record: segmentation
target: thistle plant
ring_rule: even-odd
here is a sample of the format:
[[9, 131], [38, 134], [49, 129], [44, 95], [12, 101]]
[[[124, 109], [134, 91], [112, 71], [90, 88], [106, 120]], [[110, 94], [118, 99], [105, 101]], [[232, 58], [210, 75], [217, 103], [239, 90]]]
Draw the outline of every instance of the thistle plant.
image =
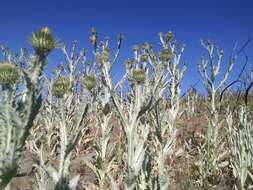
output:
[[109, 143], [113, 126], [112, 123], [113, 115], [113, 111], [109, 108], [110, 110], [105, 111], [105, 106], [109, 104], [109, 94], [104, 94], [102, 97], [102, 94], [98, 100], [98, 106], [99, 105], [95, 114], [98, 127], [98, 135], [95, 137], [94, 142], [95, 151], [96, 155], [95, 160], [91, 162], [85, 160], [85, 164], [94, 172], [97, 178], [98, 182], [95, 186], [99, 189], [112, 189], [110, 180], [113, 179], [113, 172], [112, 172], [115, 159], [115, 143]]
[[[171, 38], [172, 33], [170, 32], [166, 35], [159, 33], [161, 44], [163, 49], [162, 52], [166, 52], [166, 55], [155, 57], [155, 55], [151, 56], [155, 58], [153, 64], [156, 65], [155, 74], [159, 76], [163, 76], [161, 82], [160, 80], [161, 95], [159, 103], [155, 105], [154, 110], [152, 113], [152, 120], [154, 117], [154, 129], [153, 133], [154, 137], [154, 144], [156, 152], [154, 156], [155, 156], [155, 165], [157, 172], [156, 178], [157, 184], [152, 188], [159, 189], [169, 189], [170, 181], [170, 169], [166, 162], [168, 158], [173, 159], [172, 156], [176, 152], [175, 147], [176, 140], [177, 134], [177, 129], [175, 123], [177, 117], [179, 112], [180, 100], [180, 84], [185, 72], [186, 66], [180, 67], [180, 59], [185, 47], [180, 48], [178, 53], [167, 53], [170, 52], [177, 52], [177, 45], [172, 37]], [[160, 69], [163, 64], [164, 69]], [[178, 153], [181, 150], [177, 150]]]
[[[21, 49], [20, 54], [14, 54], [7, 48], [0, 46], [3, 54], [0, 66], [0, 189], [10, 189], [11, 184], [15, 183], [17, 177], [31, 177], [35, 182], [31, 188], [41, 190], [65, 190], [86, 189], [117, 190], [121, 189], [132, 190], [200, 189], [207, 189], [216, 188], [230, 176], [229, 187], [238, 190], [244, 190], [253, 188], [253, 139], [251, 106], [243, 106], [238, 109], [230, 110], [231, 102], [235, 96], [233, 92], [226, 94], [225, 90], [230, 86], [224, 88], [235, 61], [235, 55], [231, 55], [225, 73], [221, 76], [223, 57], [223, 51], [210, 42], [201, 41], [202, 46], [207, 50], [208, 58], [202, 58], [198, 66], [201, 79], [207, 94], [202, 99], [195, 90], [191, 88], [185, 100], [180, 96], [182, 80], [187, 67], [181, 62], [185, 47], [175, 40], [173, 32], [159, 33], [160, 47], [158, 51], [150, 43], [144, 43], [133, 48], [133, 56], [124, 62], [125, 70], [121, 79], [116, 81], [112, 73], [112, 69], [118, 62], [123, 39], [122, 35], [118, 36], [115, 50], [111, 45], [108, 38], [99, 41], [99, 36], [94, 27], [91, 31], [90, 41], [93, 47], [93, 55], [91, 61], [82, 48], [79, 52], [76, 41], [69, 50], [65, 44], [61, 44], [60, 48], [63, 54], [64, 63], [59, 65], [54, 71], [52, 77], [43, 73], [49, 53], [58, 45], [49, 29], [45, 27], [33, 33], [29, 39], [34, 52], [31, 56], [26, 49]], [[197, 106], [203, 102], [208, 111], [200, 109], [206, 117], [207, 125], [204, 135], [195, 128], [195, 115]], [[32, 155], [32, 163], [28, 173], [22, 163], [31, 163], [24, 161], [27, 152]], [[86, 171], [91, 171], [94, 178], [90, 180], [79, 180], [87, 176]], [[245, 92], [247, 101], [251, 99], [250, 85]], [[189, 129], [178, 128], [178, 125], [191, 125]], [[188, 124], [182, 119], [181, 114], [185, 112]], [[192, 163], [187, 166], [182, 163], [182, 159]], [[225, 94], [226, 102], [217, 96]], [[221, 112], [226, 105], [228, 107], [225, 114]], [[227, 124], [226, 132], [224, 126], [225, 120]], [[91, 170], [85, 170], [87, 165]], [[75, 173], [77, 169], [82, 172]], [[89, 155], [84, 154], [90, 151]]]
[[230, 149], [232, 154], [231, 158], [231, 162], [234, 176], [235, 180], [235, 190], [244, 190], [249, 189], [253, 187], [253, 150], [252, 144], [253, 140], [253, 134], [251, 117], [242, 106], [238, 114], [239, 118], [238, 122], [234, 120], [234, 116], [230, 109], [227, 109], [226, 118], [228, 129]]
[[75, 189], [77, 185], [78, 180], [78, 176], [76, 176], [70, 180], [68, 179], [69, 169], [71, 154], [81, 135], [82, 129], [83, 124], [85, 127], [84, 121], [86, 114], [87, 110], [86, 103], [80, 102], [73, 104], [77, 107], [73, 110], [76, 113], [71, 121], [70, 117], [71, 115], [66, 110], [66, 105], [70, 104], [70, 100], [72, 103], [74, 97], [69, 96], [68, 99], [64, 96], [58, 99], [57, 106], [59, 110], [59, 114], [54, 114], [55, 119], [54, 124], [58, 123], [59, 135], [60, 139], [59, 166], [57, 170], [50, 165], [47, 167], [47, 171], [53, 179], [55, 186], [54, 190], [63, 189]]
[[[17, 163], [24, 148], [25, 142], [29, 134], [30, 129], [33, 127], [33, 123], [40, 109], [42, 101], [40, 90], [40, 82], [46, 62], [47, 55], [55, 48], [50, 46], [45, 55], [37, 52], [42, 51], [41, 47], [37, 47], [34, 55], [28, 57], [23, 48], [20, 55], [21, 56], [16, 56], [10, 52], [7, 48], [3, 49], [5, 59], [3, 64], [0, 67], [0, 83], [2, 88], [0, 109], [1, 109], [0, 119], [1, 125], [1, 137], [0, 172], [0, 183], [1, 189], [8, 189], [11, 179], [17, 175], [18, 166]], [[37, 36], [37, 41], [47, 41], [49, 37], [54, 42], [54, 38], [50, 31], [47, 31], [47, 36]], [[33, 36], [30, 40], [34, 40]], [[44, 47], [48, 47], [46, 43]], [[41, 29], [42, 32], [45, 29]]]
[[[224, 75], [221, 80], [217, 79], [221, 70], [221, 66], [223, 58], [223, 50], [219, 48], [216, 48], [214, 44], [208, 41], [207, 42], [201, 41], [202, 46], [207, 50], [208, 54], [208, 59], [202, 58], [199, 64], [199, 70], [200, 76], [208, 95], [210, 103], [208, 106], [210, 116], [207, 116], [208, 126], [205, 137], [205, 142], [202, 150], [203, 159], [199, 168], [201, 169], [200, 173], [202, 179], [201, 182], [202, 186], [203, 181], [208, 181], [208, 183], [213, 184], [218, 183], [218, 177], [220, 170], [219, 165], [222, 158], [226, 153], [228, 151], [220, 152], [224, 149], [223, 145], [224, 145], [223, 139], [219, 135], [219, 129], [222, 123], [219, 113], [220, 103], [217, 98], [219, 90], [224, 87], [225, 82], [226, 82], [235, 62], [235, 58], [234, 55], [231, 55], [227, 69]], [[214, 54], [216, 50], [217, 54]]]
[[[97, 49], [94, 47], [96, 60], [89, 64], [85, 57], [85, 63], [83, 76], [81, 80], [81, 92], [89, 94], [92, 96], [90, 100], [92, 103], [90, 110], [91, 114], [91, 118], [96, 125], [97, 130], [97, 134], [93, 140], [93, 145], [95, 152], [95, 156], [93, 161], [86, 160], [82, 160], [85, 164], [87, 166], [93, 171], [97, 178], [98, 183], [94, 184], [89, 184], [85, 185], [85, 188], [107, 189], [111, 189], [110, 183], [111, 179], [113, 180], [112, 172], [111, 172], [114, 161], [114, 151], [115, 149], [113, 144], [109, 144], [109, 142], [113, 125], [111, 124], [113, 112], [111, 107], [110, 94], [107, 87], [101, 82], [99, 74], [95, 72], [99, 66], [100, 61], [109, 61], [109, 49], [105, 49], [101, 54], [96, 54]], [[92, 35], [96, 35], [97, 35], [95, 29], [92, 29]], [[96, 46], [97, 42], [91, 41], [92, 45]], [[95, 38], [91, 36], [90, 39]], [[82, 138], [86, 138], [85, 136]]]
[[[125, 104], [119, 97], [115, 92], [121, 85], [117, 85], [113, 86], [110, 74], [111, 66], [114, 60], [101, 59], [101, 71], [103, 79], [103, 82], [106, 86], [109, 92], [118, 115], [127, 140], [127, 172], [125, 180], [125, 189], [134, 189], [137, 184], [136, 184], [139, 173], [141, 169], [145, 153], [145, 142], [147, 137], [148, 131], [148, 125], [140, 123], [140, 117], [147, 111], [150, 106], [152, 99], [149, 95], [154, 93], [150, 93], [151, 89], [144, 87], [146, 86], [138, 83], [139, 82], [144, 82], [144, 84], [148, 84], [148, 80], [144, 81], [139, 81], [140, 78], [136, 77], [137, 80], [134, 81], [137, 83], [129, 94], [129, 96], [133, 96], [132, 100]], [[121, 81], [122, 83], [128, 77], [132, 77], [131, 73], [132, 74], [135, 69], [139, 69], [140, 64], [136, 63], [140, 61], [139, 55], [137, 51], [135, 51], [135, 60], [136, 64], [130, 69], [128, 71]], [[108, 49], [108, 44], [106, 41], [102, 47], [102, 53], [97, 53], [101, 55], [105, 49]], [[121, 38], [119, 38], [119, 45], [121, 42]], [[148, 105], [144, 104], [149, 101]], [[146, 75], [149, 73], [146, 71]]]
[[[44, 105], [44, 111], [40, 114], [42, 115], [41, 122], [46, 124], [43, 130], [41, 125], [39, 129], [45, 131], [44, 135], [32, 140], [31, 139], [32, 149], [38, 156], [40, 162], [36, 167], [38, 171], [38, 181], [39, 187], [49, 189], [51, 186], [43, 187], [39, 184], [45, 184], [44, 180], [50, 177], [53, 181], [53, 189], [57, 190], [60, 189], [69, 189], [73, 190], [76, 189], [79, 177], [78, 175], [71, 178], [69, 178], [69, 167], [71, 159], [71, 156], [83, 132], [88, 121], [87, 116], [90, 105], [87, 98], [91, 96], [87, 91], [85, 95], [82, 90], [77, 93], [77, 87], [80, 86], [82, 73], [77, 70], [77, 66], [81, 64], [85, 65], [85, 56], [82, 50], [78, 56], [76, 50], [76, 43], [74, 43], [70, 53], [67, 52], [65, 44], [62, 48], [67, 64], [67, 70], [65, 70], [63, 66], [58, 68], [55, 73], [55, 79], [53, 80], [46, 79], [47, 83], [47, 91], [48, 95]], [[53, 167], [53, 163], [49, 161], [56, 158], [58, 154], [59, 156], [58, 168]], [[36, 141], [42, 141], [38, 148]], [[59, 137], [59, 141], [55, 141], [54, 136]], [[60, 146], [60, 151], [57, 150], [56, 146]], [[45, 142], [41, 140], [46, 139]]]
[[[179, 101], [174, 101], [179, 95], [179, 87], [177, 86], [183, 75], [185, 69], [184, 67], [181, 71], [177, 69], [182, 51], [178, 56], [173, 57], [174, 61], [170, 62], [168, 61], [173, 59], [167, 55], [171, 54], [164, 53], [164, 57], [156, 56], [151, 46], [147, 42], [141, 46], [134, 48], [134, 58], [126, 60], [126, 73], [120, 82], [114, 86], [113, 85], [110, 76], [111, 65], [109, 61], [101, 61], [101, 71], [103, 78], [103, 83], [107, 86], [123, 129], [126, 139], [126, 159], [127, 171], [125, 179], [125, 189], [132, 189], [137, 188], [144, 189], [149, 188], [149, 184], [147, 176], [151, 174], [144, 169], [148, 161], [147, 151], [147, 139], [150, 132], [149, 130], [150, 126], [148, 122], [145, 121], [146, 114], [160, 99], [169, 83], [173, 86], [172, 98], [176, 105]], [[162, 157], [159, 162], [160, 176], [159, 182], [165, 190], [168, 186], [163, 184], [166, 178], [163, 174], [165, 169], [163, 168], [168, 150], [168, 146], [165, 146], [161, 153]], [[161, 39], [164, 51], [170, 49], [168, 42], [165, 42]], [[124, 92], [124, 85], [130, 84], [130, 91]], [[102, 47], [102, 49], [108, 48], [108, 44], [106, 41]], [[174, 113], [172, 121], [175, 121], [176, 113]], [[170, 48], [174, 51], [175, 45]], [[162, 142], [168, 145], [171, 142]], [[170, 81], [168, 80], [170, 73], [171, 75]], [[175, 108], [172, 104], [172, 109], [177, 109]], [[175, 124], [171, 123], [172, 127]]]

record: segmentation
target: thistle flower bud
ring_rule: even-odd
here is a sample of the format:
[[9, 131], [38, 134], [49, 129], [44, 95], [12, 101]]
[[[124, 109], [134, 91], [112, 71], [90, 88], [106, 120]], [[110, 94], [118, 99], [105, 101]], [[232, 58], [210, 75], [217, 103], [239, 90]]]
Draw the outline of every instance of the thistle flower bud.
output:
[[96, 83], [96, 78], [97, 77], [93, 76], [86, 75], [83, 80], [83, 83], [85, 87], [89, 90], [91, 90], [95, 87], [97, 82]]
[[57, 79], [56, 79], [53, 84], [52, 89], [52, 94], [55, 96], [59, 98], [63, 97], [63, 95], [67, 93], [70, 88], [70, 79], [66, 77], [62, 77]]
[[91, 28], [91, 34], [89, 38], [92, 45], [95, 45], [97, 40], [97, 32], [95, 28]]
[[126, 58], [125, 65], [130, 67], [131, 66], [133, 65], [133, 61], [132, 60], [128, 58], [127, 60]]
[[19, 72], [18, 68], [14, 65], [6, 62], [7, 63], [4, 63], [0, 64], [0, 84], [3, 85], [13, 85], [17, 83], [19, 78]]
[[40, 31], [34, 32], [32, 33], [30, 38], [30, 42], [32, 46], [37, 54], [47, 54], [51, 52], [56, 46], [56, 42], [53, 36], [48, 27], [45, 27], [39, 30]]
[[148, 58], [148, 55], [144, 54], [140, 56], [142, 57], [140, 58], [141, 62], [147, 62]]
[[162, 61], [163, 62], [168, 62], [171, 55], [171, 52], [168, 50], [163, 50], [163, 51], [159, 53], [159, 57]]
[[139, 46], [135, 45], [134, 44], [133, 51], [137, 51], [141, 48]]
[[167, 37], [169, 41], [173, 39], [174, 35], [173, 32], [169, 31], [167, 34]]
[[146, 71], [143, 69], [137, 69], [133, 71], [133, 77], [132, 75], [133, 80], [137, 82], [138, 83], [144, 83], [146, 79]]
[[152, 48], [152, 46], [147, 42], [146, 42], [140, 47], [144, 50], [148, 50]]
[[94, 45], [96, 41], [96, 36], [95, 35], [91, 35], [89, 38], [92, 45]]

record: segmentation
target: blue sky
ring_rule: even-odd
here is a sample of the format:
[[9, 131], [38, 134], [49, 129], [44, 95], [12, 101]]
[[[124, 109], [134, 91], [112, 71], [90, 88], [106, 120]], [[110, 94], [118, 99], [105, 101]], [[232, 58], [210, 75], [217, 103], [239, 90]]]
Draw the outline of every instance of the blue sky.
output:
[[[182, 58], [188, 65], [188, 69], [183, 84], [184, 89], [191, 84], [198, 80], [199, 76], [197, 72], [197, 64], [200, 57], [205, 54], [200, 45], [200, 39], [211, 39], [223, 48], [225, 55], [229, 55], [234, 42], [238, 41], [239, 45], [246, 41], [249, 35], [253, 37], [253, 0], [247, 0], [166, 0], [134, 0], [99, 0], [88, 1], [84, 0], [44, 0], [38, 1], [25, 0], [19, 1], [10, 0], [8, 1], [1, 1], [0, 20], [0, 44], [7, 45], [16, 52], [20, 47], [29, 47], [27, 42], [29, 34], [33, 31], [43, 26], [49, 26], [58, 39], [65, 41], [69, 44], [74, 40], [78, 40], [79, 47], [90, 48], [88, 40], [89, 30], [92, 26], [96, 27], [102, 37], [107, 36], [113, 41], [118, 33], [123, 33], [125, 37], [123, 45], [122, 53], [118, 62], [114, 69], [115, 75], [122, 75], [122, 69], [123, 61], [126, 57], [131, 56], [131, 49], [133, 45], [148, 41], [156, 46], [158, 41], [158, 32], [173, 31], [177, 40], [181, 43], [186, 44], [185, 54]], [[48, 72], [54, 68], [62, 59], [58, 50], [50, 55], [49, 60]], [[242, 58], [238, 58], [232, 77], [236, 77], [242, 65]], [[253, 56], [253, 45], [251, 44], [246, 50], [249, 56]]]

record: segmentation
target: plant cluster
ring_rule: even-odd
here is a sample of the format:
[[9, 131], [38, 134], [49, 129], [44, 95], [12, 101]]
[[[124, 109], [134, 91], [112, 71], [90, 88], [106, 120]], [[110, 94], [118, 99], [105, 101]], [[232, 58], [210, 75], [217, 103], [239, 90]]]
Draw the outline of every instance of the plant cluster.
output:
[[[236, 54], [232, 53], [229, 59], [229, 63], [222, 77], [223, 57], [223, 50], [209, 41], [200, 41], [207, 53], [207, 58], [203, 57], [200, 61], [199, 68], [200, 78], [207, 93], [204, 97], [199, 95], [194, 87], [190, 88], [185, 95], [181, 94], [181, 84], [186, 71], [186, 66], [181, 59], [186, 47], [176, 41], [172, 32], [165, 33], [159, 33], [160, 45], [159, 51], [146, 42], [133, 48], [133, 56], [125, 61], [125, 71], [121, 79], [117, 81], [113, 80], [112, 70], [118, 60], [122, 47], [123, 37], [121, 33], [116, 39], [116, 49], [107, 38], [100, 40], [97, 31], [93, 28], [89, 37], [93, 50], [91, 59], [83, 49], [79, 50], [75, 41], [70, 48], [65, 44], [58, 43], [49, 28], [45, 27], [31, 34], [30, 43], [34, 51], [30, 54], [23, 48], [18, 55], [11, 52], [8, 48], [2, 47], [3, 57], [0, 66], [0, 189], [12, 189], [15, 178], [29, 176], [29, 172], [21, 173], [25, 169], [22, 163], [27, 151], [34, 156], [32, 164], [33, 183], [31, 189], [46, 190], [73, 190], [77, 189], [118, 190], [122, 189], [126, 190], [213, 189], [218, 188], [244, 190], [252, 188], [253, 184], [253, 152], [252, 107], [241, 103], [236, 110], [231, 108], [232, 104], [228, 103], [232, 95], [221, 96], [226, 89], [226, 83], [236, 60]], [[56, 68], [52, 77], [45, 75], [43, 71], [47, 64], [47, 56], [55, 49], [60, 49], [65, 62]], [[78, 167], [83, 167], [88, 171], [90, 176], [94, 176], [93, 180], [85, 180], [83, 174], [72, 170], [76, 162], [80, 163]], [[191, 121], [199, 120], [202, 116], [201, 124], [191, 134]], [[250, 94], [249, 89], [246, 96], [248, 101]]]

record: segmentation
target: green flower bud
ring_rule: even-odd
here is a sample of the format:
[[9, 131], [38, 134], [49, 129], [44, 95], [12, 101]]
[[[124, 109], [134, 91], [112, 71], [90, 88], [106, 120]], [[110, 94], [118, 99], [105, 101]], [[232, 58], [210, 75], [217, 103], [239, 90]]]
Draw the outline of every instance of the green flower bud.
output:
[[128, 66], [132, 66], [133, 62], [131, 59], [128, 59], [125, 61], [125, 65]]
[[144, 54], [140, 56], [142, 57], [140, 58], [141, 62], [147, 62], [148, 58], [148, 55]]
[[69, 91], [71, 83], [70, 85], [70, 79], [66, 77], [62, 77], [57, 79], [53, 82], [52, 90], [52, 94], [57, 97], [60, 98]]
[[167, 34], [167, 36], [168, 40], [172, 40], [174, 36], [173, 32], [169, 31]]
[[140, 47], [144, 50], [148, 50], [152, 48], [152, 46], [147, 42], [146, 42]]
[[163, 62], [168, 62], [171, 55], [171, 52], [168, 50], [163, 50], [163, 51], [159, 53], [159, 57], [162, 61]]
[[56, 42], [53, 36], [48, 27], [45, 27], [39, 30], [40, 31], [34, 32], [32, 33], [30, 38], [30, 42], [36, 53], [41, 54], [47, 54], [51, 52], [56, 46]]
[[91, 28], [91, 36], [89, 38], [92, 45], [95, 45], [97, 40], [97, 32], [95, 28]]
[[146, 71], [143, 69], [137, 69], [133, 71], [133, 77], [132, 75], [133, 80], [137, 82], [138, 83], [144, 83], [146, 79]]
[[0, 84], [3, 85], [13, 85], [17, 83], [19, 78], [19, 71], [17, 67], [14, 65], [6, 62], [1, 64], [0, 65]]
[[139, 46], [135, 45], [134, 44], [133, 51], [137, 51], [141, 48]]
[[83, 83], [85, 87], [89, 90], [91, 90], [95, 87], [97, 82], [96, 83], [96, 78], [97, 77], [93, 76], [86, 75], [84, 78]]

